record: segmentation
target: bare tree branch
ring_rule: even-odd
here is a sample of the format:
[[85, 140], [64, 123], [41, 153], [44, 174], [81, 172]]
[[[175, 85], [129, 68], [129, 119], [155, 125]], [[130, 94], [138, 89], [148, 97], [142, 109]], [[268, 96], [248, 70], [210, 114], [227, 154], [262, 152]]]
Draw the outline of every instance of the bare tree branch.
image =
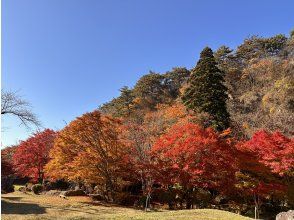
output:
[[8, 114], [14, 115], [15, 116], [20, 120], [22, 124], [28, 128], [30, 128], [30, 125], [34, 125], [38, 127], [42, 125], [41, 124], [36, 115], [31, 111], [31, 107], [30, 103], [20, 97], [16, 92], [6, 91], [1, 90], [1, 115]]

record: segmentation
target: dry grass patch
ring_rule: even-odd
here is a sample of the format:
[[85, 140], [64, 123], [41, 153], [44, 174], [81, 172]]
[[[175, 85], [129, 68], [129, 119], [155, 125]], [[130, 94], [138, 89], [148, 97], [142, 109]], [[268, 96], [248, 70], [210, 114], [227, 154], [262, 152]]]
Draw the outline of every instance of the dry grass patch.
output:
[[143, 212], [143, 211], [130, 208], [108, 205], [94, 204], [89, 197], [84, 196], [74, 197], [70, 197], [66, 199], [59, 198], [58, 196], [38, 195], [29, 194], [29, 193], [14, 192], [8, 194], [2, 195], [2, 213], [1, 215], [2, 219], [12, 220], [23, 219], [68, 219], [111, 219], [116, 220], [120, 219], [124, 220], [131, 219], [138, 220], [140, 219], [145, 220], [159, 219], [170, 220], [174, 219], [187, 220], [191, 219], [208, 220], [244, 220], [248, 218], [228, 212], [218, 210], [204, 209], [187, 210], [171, 211], [165, 210], [154, 212]]

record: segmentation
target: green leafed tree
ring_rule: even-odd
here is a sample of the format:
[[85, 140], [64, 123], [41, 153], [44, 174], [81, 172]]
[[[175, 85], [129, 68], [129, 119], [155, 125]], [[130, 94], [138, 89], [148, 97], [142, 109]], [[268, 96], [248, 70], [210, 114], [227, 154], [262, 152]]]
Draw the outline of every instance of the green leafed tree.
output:
[[121, 92], [119, 99], [118, 97], [118, 103], [120, 108], [119, 108], [122, 115], [125, 115], [130, 116], [131, 113], [134, 107], [134, 96], [132, 90], [128, 88], [130, 87], [125, 86], [120, 89], [120, 93]]
[[222, 71], [217, 67], [217, 63], [213, 55], [213, 51], [208, 47], [203, 49], [200, 55], [200, 58], [196, 66], [192, 71], [189, 81], [189, 85], [186, 89], [182, 97], [183, 102], [186, 106], [188, 108], [196, 112], [203, 112], [208, 113], [211, 117], [209, 121], [209, 126], [213, 126], [216, 130], [223, 130], [229, 127], [229, 114], [227, 110], [226, 103], [227, 98], [228, 100], [227, 89], [224, 84], [224, 75]]
[[190, 76], [190, 71], [187, 69], [183, 67], [175, 67], [170, 71], [166, 72], [163, 76], [164, 76], [164, 83], [166, 91], [166, 95], [168, 99], [169, 98], [173, 101], [180, 96], [180, 89]]
[[164, 77], [161, 75], [157, 73], [150, 71], [150, 73], [143, 76], [138, 80], [134, 88], [134, 94], [138, 100], [139, 104], [142, 108], [146, 108], [153, 109], [157, 104], [162, 103], [162, 102], [164, 98], [164, 88], [163, 81]]
[[120, 91], [120, 95], [116, 98], [113, 98], [110, 102], [106, 103], [99, 107], [100, 111], [106, 114], [109, 114], [115, 117], [121, 117], [130, 116], [134, 109], [135, 108], [134, 101], [135, 96], [133, 94], [133, 90], [126, 86], [124, 86], [118, 91]]

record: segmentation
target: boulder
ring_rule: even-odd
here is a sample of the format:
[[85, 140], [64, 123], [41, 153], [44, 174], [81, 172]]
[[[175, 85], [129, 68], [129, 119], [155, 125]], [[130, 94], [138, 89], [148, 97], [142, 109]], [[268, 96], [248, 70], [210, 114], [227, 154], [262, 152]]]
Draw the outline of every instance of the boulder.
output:
[[47, 191], [43, 194], [53, 196], [57, 196], [61, 194], [61, 191], [57, 190], [51, 190]]
[[294, 210], [290, 210], [286, 212], [282, 212], [280, 213], [276, 216], [276, 220], [294, 220]]
[[84, 196], [85, 194], [85, 192], [81, 190], [69, 190], [67, 191], [61, 191], [60, 196], [62, 195], [63, 196]]
[[101, 195], [99, 194], [88, 194], [89, 197], [93, 199], [91, 200], [97, 201], [101, 201], [106, 199]]

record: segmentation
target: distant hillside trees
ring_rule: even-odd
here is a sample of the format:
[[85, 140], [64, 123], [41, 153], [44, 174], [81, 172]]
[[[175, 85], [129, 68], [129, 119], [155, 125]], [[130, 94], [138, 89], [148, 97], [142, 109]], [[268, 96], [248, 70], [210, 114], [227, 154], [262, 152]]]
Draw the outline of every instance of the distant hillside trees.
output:
[[271, 131], [279, 130], [288, 135], [293, 135], [293, 123], [294, 83], [294, 71], [293, 58], [294, 42], [292, 37], [288, 38], [282, 35], [266, 38], [255, 36], [247, 39], [234, 51], [225, 46], [220, 47], [215, 53], [219, 68], [225, 72], [225, 83], [227, 87], [230, 98], [227, 103], [228, 108], [231, 118], [231, 125], [234, 131], [244, 137], [250, 137], [256, 131], [263, 128], [267, 128]]
[[102, 112], [111, 114], [116, 117], [127, 116], [125, 117], [131, 116], [131, 114], [137, 111], [145, 111], [156, 110], [156, 106], [159, 104], [172, 104], [180, 95], [180, 90], [187, 81], [191, 72], [185, 68], [181, 67], [174, 67], [171, 71], [161, 74], [150, 71], [150, 73], [145, 75], [141, 77], [135, 85], [133, 89], [127, 87], [123, 87], [120, 91], [121, 92], [119, 97], [115, 98], [109, 102], [102, 105], [100, 109]]

